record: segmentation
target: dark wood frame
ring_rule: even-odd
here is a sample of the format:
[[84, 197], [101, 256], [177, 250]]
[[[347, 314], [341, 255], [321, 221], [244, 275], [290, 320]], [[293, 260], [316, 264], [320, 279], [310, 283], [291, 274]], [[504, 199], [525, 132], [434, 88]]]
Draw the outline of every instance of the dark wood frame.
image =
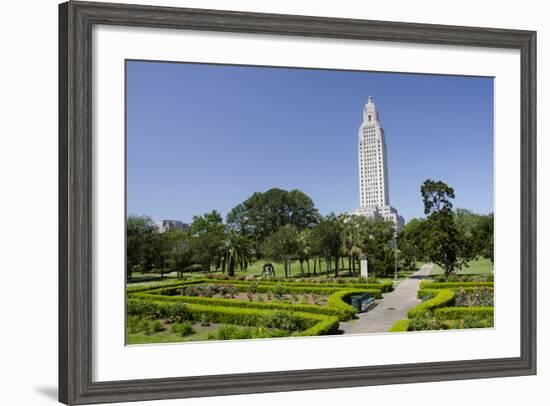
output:
[[[69, 2], [59, 5], [59, 401], [68, 404], [76, 404], [224, 395], [449, 380], [527, 375], [536, 374], [536, 32], [528, 31], [357, 20], [300, 16], [82, 2]], [[91, 97], [91, 32], [94, 24], [184, 29], [334, 38], [518, 49], [521, 54], [521, 305], [521, 356], [513, 358], [306, 370], [193, 377], [102, 382], [92, 382], [91, 367], [92, 354], [91, 325], [92, 198]]]

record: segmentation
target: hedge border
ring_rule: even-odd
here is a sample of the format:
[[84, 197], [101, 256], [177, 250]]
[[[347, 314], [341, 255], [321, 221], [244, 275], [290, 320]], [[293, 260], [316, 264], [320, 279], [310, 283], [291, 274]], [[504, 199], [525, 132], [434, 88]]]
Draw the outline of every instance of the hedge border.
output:
[[419, 289], [439, 289], [460, 288], [475, 288], [490, 287], [494, 287], [494, 282], [438, 282], [424, 281], [420, 283]]
[[[273, 309], [252, 309], [239, 307], [221, 306], [217, 306], [185, 303], [181, 310], [191, 319], [197, 321], [201, 320], [206, 314], [209, 321], [227, 324], [232, 324], [244, 326], [265, 326], [266, 322], [273, 313]], [[290, 334], [302, 336], [311, 335], [322, 335], [334, 333], [338, 330], [339, 324], [338, 317], [311, 313], [277, 310], [287, 314], [299, 323], [299, 330]], [[170, 302], [137, 298], [128, 298], [128, 304], [131, 306], [141, 306], [148, 308], [149, 314], [141, 313], [131, 313], [146, 316], [168, 314], [175, 303]]]
[[385, 281], [380, 283], [322, 283], [292, 282], [260, 281], [233, 280], [219, 279], [200, 278], [198, 279], [179, 280], [163, 284], [154, 284], [138, 286], [127, 286], [127, 293], [133, 293], [142, 292], [150, 290], [163, 289], [170, 289], [199, 284], [228, 284], [237, 287], [247, 287], [254, 283], [259, 287], [265, 288], [269, 288], [278, 284], [285, 288], [292, 288], [295, 292], [302, 291], [305, 293], [311, 289], [313, 293], [317, 290], [332, 293], [338, 290], [349, 289], [379, 289], [383, 294], [393, 290], [393, 282], [389, 281]]
[[477, 316], [481, 318], [494, 318], [494, 307], [442, 307], [434, 310], [434, 317], [449, 320], [457, 320], [469, 315], [473, 315]]
[[396, 322], [392, 325], [388, 331], [389, 332], [407, 332], [409, 328], [410, 320], [408, 319], [403, 319]]
[[[419, 289], [417, 293], [417, 298], [421, 299], [427, 296], [431, 296], [432, 297], [436, 295], [441, 289], [423, 288], [425, 289]], [[495, 290], [491, 287], [467, 287], [465, 288], [450, 288], [447, 290], [452, 290], [455, 294], [462, 289], [466, 292], [473, 292], [480, 289]]]
[[454, 292], [450, 289], [438, 289], [436, 296], [426, 301], [421, 303], [415, 307], [409, 310], [407, 314], [408, 318], [423, 317], [425, 313], [433, 311], [436, 308], [443, 307], [447, 306], [453, 302], [454, 298]]
[[350, 296], [367, 293], [376, 298], [382, 297], [380, 290], [374, 289], [349, 289], [345, 290], [340, 290], [330, 295], [327, 300], [327, 306], [322, 306], [306, 304], [297, 304], [270, 302], [248, 302], [237, 299], [232, 299], [212, 298], [196, 296], [169, 296], [160, 294], [144, 293], [134, 293], [129, 297], [145, 300], [167, 301], [176, 302], [202, 304], [206, 305], [236, 307], [259, 309], [264, 309], [294, 311], [337, 316], [339, 320], [349, 320], [357, 313], [355, 308], [345, 302]]

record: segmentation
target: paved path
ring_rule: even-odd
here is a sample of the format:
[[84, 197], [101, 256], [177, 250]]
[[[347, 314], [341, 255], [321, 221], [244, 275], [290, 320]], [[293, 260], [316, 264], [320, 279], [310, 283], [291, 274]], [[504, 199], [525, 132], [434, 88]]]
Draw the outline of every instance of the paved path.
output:
[[376, 306], [367, 312], [358, 314], [358, 319], [340, 323], [340, 329], [345, 334], [377, 333], [386, 332], [397, 320], [405, 319], [409, 309], [420, 303], [420, 301], [417, 297], [418, 286], [422, 280], [431, 272], [433, 265], [429, 264], [425, 264], [408, 278], [404, 280], [391, 292], [384, 295], [383, 299], [377, 300]]

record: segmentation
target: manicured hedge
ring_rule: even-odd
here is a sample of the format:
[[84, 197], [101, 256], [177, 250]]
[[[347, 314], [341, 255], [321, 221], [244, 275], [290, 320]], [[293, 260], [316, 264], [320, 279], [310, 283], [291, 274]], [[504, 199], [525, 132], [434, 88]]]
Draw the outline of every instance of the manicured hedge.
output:
[[473, 288], [490, 287], [494, 287], [494, 282], [437, 282], [423, 281], [420, 285], [420, 289], [438, 289], [461, 288]]
[[339, 326], [339, 321], [337, 317], [328, 317], [324, 320], [320, 321], [311, 327], [303, 331], [296, 334], [296, 335], [301, 336], [308, 336], [331, 335], [337, 333]]
[[389, 332], [404, 332], [408, 331], [410, 321], [408, 320], [410, 319], [404, 319], [396, 322], [394, 324], [388, 331]]
[[449, 289], [440, 289], [434, 297], [426, 301], [421, 303], [415, 307], [409, 310], [408, 314], [408, 318], [423, 317], [427, 312], [431, 312], [436, 308], [448, 306], [452, 304], [454, 299], [454, 292]]
[[393, 283], [390, 281], [385, 281], [378, 283], [310, 283], [304, 282], [294, 283], [290, 282], [260, 281], [252, 281], [200, 278], [198, 279], [181, 280], [160, 284], [154, 284], [138, 286], [127, 286], [127, 293], [133, 293], [142, 292], [160, 289], [176, 289], [191, 285], [202, 284], [227, 284], [232, 285], [241, 291], [246, 291], [252, 283], [255, 283], [259, 292], [267, 293], [271, 291], [276, 284], [280, 285], [284, 293], [307, 293], [330, 294], [343, 289], [378, 289], [384, 293], [389, 292], [393, 290]]
[[199, 321], [207, 320], [211, 322], [226, 324], [233, 324], [245, 326], [270, 326], [275, 316], [280, 315], [291, 320], [298, 335], [317, 335], [317, 330], [325, 335], [338, 330], [338, 317], [302, 312], [294, 312], [266, 309], [267, 310], [225, 306], [217, 306], [166, 301], [146, 300], [139, 298], [128, 298], [128, 313], [149, 317], [166, 317], [176, 309], [180, 310], [181, 318]]
[[382, 297], [380, 290], [374, 289], [361, 289], [349, 290], [336, 291], [328, 299], [328, 306], [323, 306], [307, 304], [300, 304], [273, 302], [253, 302], [234, 299], [213, 298], [197, 296], [170, 296], [147, 293], [140, 293], [132, 294], [131, 297], [143, 300], [168, 301], [173, 302], [202, 304], [207, 305], [237, 307], [259, 309], [273, 309], [330, 315], [336, 316], [341, 320], [348, 320], [354, 316], [357, 310], [345, 302], [350, 296], [367, 293], [376, 298]]
[[[420, 289], [417, 294], [417, 297], [420, 299], [427, 297], [431, 298], [432, 297], [436, 295], [440, 289], [424, 288], [426, 289]], [[463, 288], [449, 288], [455, 293], [462, 289], [463, 290], [467, 293], [475, 292], [477, 290], [482, 289], [489, 290], [493, 290], [493, 287], [467, 287]]]
[[[358, 289], [375, 292], [381, 292], [381, 289], [376, 288], [376, 284], [367, 284], [354, 287], [348, 287], [344, 286], [340, 287], [302, 286], [298, 286], [279, 284], [279, 291], [283, 294], [308, 294], [329, 295], [342, 290]], [[180, 285], [178, 286], [162, 287], [155, 289], [150, 289], [150, 293], [157, 293], [165, 295], [176, 295], [178, 294], [177, 290], [185, 287], [189, 285]], [[273, 293], [276, 284], [271, 284], [267, 285], [263, 284], [258, 284], [255, 288], [256, 292], [261, 293]], [[230, 285], [234, 287], [240, 292], [245, 292], [249, 290], [250, 284], [231, 283]], [[221, 285], [224, 283], [211, 283]], [[379, 293], [376, 297], [381, 297]]]
[[437, 318], [441, 319], [452, 320], [463, 319], [464, 317], [473, 316], [484, 319], [492, 319], [494, 316], [494, 307], [446, 307], [442, 308], [434, 309], [434, 314]]

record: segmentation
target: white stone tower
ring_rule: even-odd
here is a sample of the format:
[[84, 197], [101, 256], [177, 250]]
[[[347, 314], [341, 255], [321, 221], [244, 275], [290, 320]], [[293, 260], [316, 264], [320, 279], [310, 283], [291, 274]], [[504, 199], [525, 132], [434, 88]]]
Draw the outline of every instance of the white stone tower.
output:
[[397, 210], [389, 205], [389, 194], [387, 164], [387, 154], [384, 131], [381, 126], [379, 114], [373, 101], [372, 96], [369, 96], [363, 111], [363, 122], [359, 128], [358, 141], [359, 171], [360, 206], [353, 214], [356, 214], [393, 221], [397, 229], [401, 229], [404, 224], [404, 218], [398, 214]]

